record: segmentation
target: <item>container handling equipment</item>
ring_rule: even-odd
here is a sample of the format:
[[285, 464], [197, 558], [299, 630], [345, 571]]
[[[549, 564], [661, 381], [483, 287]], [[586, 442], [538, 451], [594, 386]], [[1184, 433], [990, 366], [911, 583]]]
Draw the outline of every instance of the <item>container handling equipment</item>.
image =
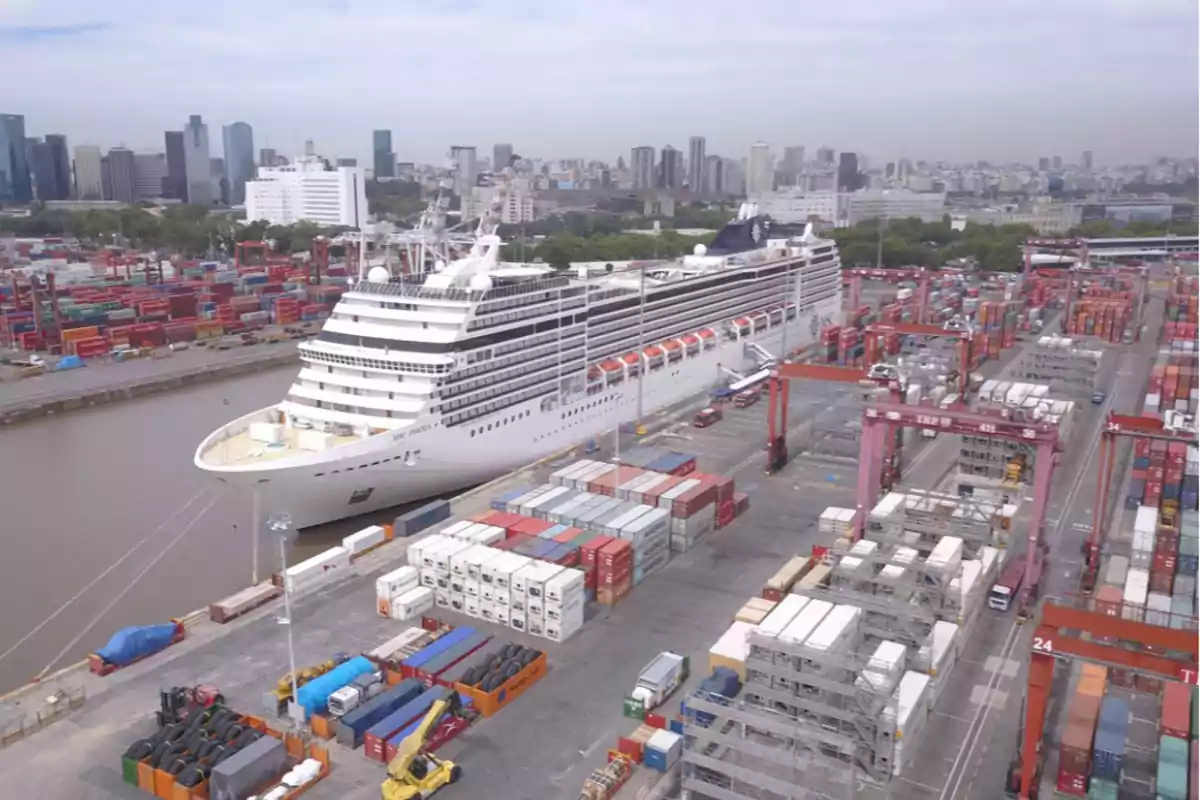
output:
[[458, 712], [461, 702], [457, 693], [453, 692], [445, 699], [434, 702], [419, 726], [399, 744], [395, 756], [389, 763], [387, 769], [388, 777], [381, 786], [382, 800], [426, 800], [445, 785], [459, 781], [462, 774], [461, 767], [447, 760], [439, 759], [431, 753], [422, 751], [432, 732], [445, 714]]

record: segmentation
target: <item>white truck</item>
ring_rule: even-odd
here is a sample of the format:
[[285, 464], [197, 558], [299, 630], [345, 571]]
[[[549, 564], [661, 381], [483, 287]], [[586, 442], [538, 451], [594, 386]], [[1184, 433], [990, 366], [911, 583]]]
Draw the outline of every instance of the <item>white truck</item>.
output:
[[381, 693], [386, 687], [383, 674], [380, 670], [358, 676], [348, 685], [332, 693], [328, 700], [328, 708], [331, 716], [340, 717], [357, 707], [369, 699]]
[[661, 653], [640, 672], [630, 699], [639, 702], [645, 711], [651, 711], [665, 701], [687, 678], [689, 669], [688, 658], [669, 651], [665, 651]]

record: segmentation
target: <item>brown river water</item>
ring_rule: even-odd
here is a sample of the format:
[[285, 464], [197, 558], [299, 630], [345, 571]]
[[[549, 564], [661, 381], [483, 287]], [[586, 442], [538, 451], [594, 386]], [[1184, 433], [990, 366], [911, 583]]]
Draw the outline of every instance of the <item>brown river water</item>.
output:
[[[296, 373], [289, 367], [24, 423], [0, 431], [0, 640], [0, 692], [11, 690], [51, 666], [56, 669], [77, 661], [104, 643], [121, 626], [162, 622], [196, 609], [251, 584], [251, 499], [217, 487], [191, 464], [195, 449], [204, 436], [228, 420], [281, 399]], [[370, 522], [359, 518], [305, 531], [293, 546], [290, 562], [312, 555]], [[27, 640], [21, 640], [140, 541], [162, 526], [152, 539]], [[276, 568], [276, 553], [269, 544], [262, 551], [261, 573]], [[148, 563], [166, 551], [110, 610], [102, 614]], [[167, 547], [214, 496], [216, 500], [174, 546]], [[98, 617], [102, 617], [74, 645], [62, 651]], [[214, 487], [182, 510], [203, 488]]]

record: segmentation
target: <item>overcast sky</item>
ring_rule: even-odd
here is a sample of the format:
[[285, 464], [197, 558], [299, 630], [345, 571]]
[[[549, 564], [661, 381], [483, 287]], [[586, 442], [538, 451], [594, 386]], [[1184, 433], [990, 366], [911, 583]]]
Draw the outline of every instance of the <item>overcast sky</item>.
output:
[[369, 157], [372, 128], [392, 128], [397, 159], [441, 163], [450, 144], [475, 144], [489, 156], [493, 142], [510, 140], [522, 156], [614, 158], [636, 144], [687, 146], [688, 135], [706, 135], [710, 152], [741, 158], [753, 141], [853, 150], [878, 158], [1024, 160], [1057, 154], [1074, 163], [1083, 149], [1095, 150], [1097, 164], [1130, 163], [1161, 154], [1196, 155], [1198, 128], [1197, 0], [694, 0], [46, 0], [0, 0], [0, 111], [25, 114], [28, 134], [65, 133], [71, 143], [162, 150], [162, 130], [181, 128], [190, 113], [201, 113], [209, 125], [214, 157], [220, 154], [219, 125], [241, 119], [253, 125], [256, 143], [292, 156], [311, 138], [323, 155]]

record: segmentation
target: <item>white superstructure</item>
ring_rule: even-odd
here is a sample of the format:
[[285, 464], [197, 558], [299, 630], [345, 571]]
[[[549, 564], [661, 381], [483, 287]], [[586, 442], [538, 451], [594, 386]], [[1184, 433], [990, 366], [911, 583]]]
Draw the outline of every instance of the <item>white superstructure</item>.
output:
[[302, 221], [313, 222], [321, 225], [361, 227], [367, 216], [367, 202], [362, 168], [345, 166], [328, 169], [321, 158], [305, 156], [286, 166], [258, 168], [256, 179], [245, 183], [247, 219], [252, 221], [265, 220], [274, 225], [292, 225]]
[[468, 255], [422, 276], [391, 277], [380, 267], [343, 296], [317, 338], [300, 346], [302, 368], [283, 402], [240, 418], [211, 434], [197, 449], [195, 464], [233, 486], [263, 491], [302, 528], [481, 483], [612, 428], [616, 421], [630, 421], [729, 381], [728, 371], [760, 366], [764, 357], [812, 344], [823, 326], [841, 322], [839, 261], [835, 242], [815, 237], [771, 238], [770, 221], [746, 205], [706, 251], [633, 270], [559, 272], [543, 264], [512, 264], [499, 261], [500, 239], [484, 232]]

